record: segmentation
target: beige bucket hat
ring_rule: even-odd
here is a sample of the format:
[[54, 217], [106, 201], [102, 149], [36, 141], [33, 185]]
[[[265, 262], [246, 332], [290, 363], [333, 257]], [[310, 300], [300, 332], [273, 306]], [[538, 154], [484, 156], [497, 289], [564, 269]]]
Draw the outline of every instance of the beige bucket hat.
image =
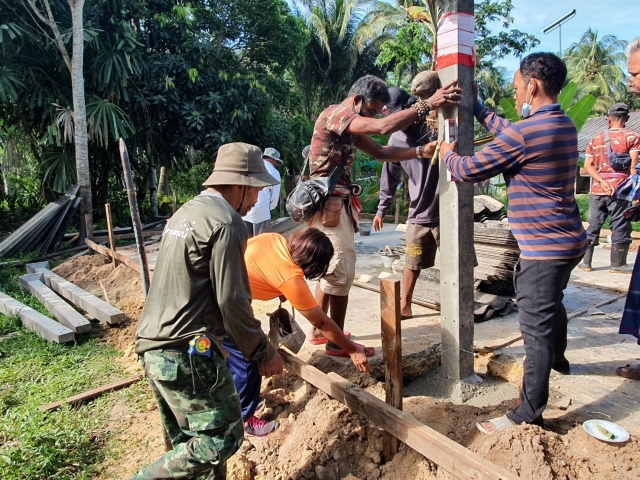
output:
[[213, 171], [212, 173], [203, 184], [205, 186], [228, 185], [241, 185], [253, 187], [265, 187], [280, 184], [277, 180], [268, 173], [262, 159], [262, 152], [258, 147], [244, 143], [237, 142], [222, 145], [219, 149]]

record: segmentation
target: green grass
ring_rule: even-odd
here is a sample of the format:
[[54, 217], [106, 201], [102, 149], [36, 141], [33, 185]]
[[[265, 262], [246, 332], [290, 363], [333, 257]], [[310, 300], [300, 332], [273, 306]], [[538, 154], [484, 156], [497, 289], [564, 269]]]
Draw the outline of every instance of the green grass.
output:
[[[99, 332], [78, 336], [75, 343], [62, 345], [47, 342], [23, 328], [20, 321], [0, 314], [0, 336], [17, 331], [19, 335], [0, 341], [0, 478], [5, 480], [22, 479], [53, 479], [58, 480], [91, 478], [96, 472], [96, 468], [109, 450], [109, 436], [105, 427], [111, 409], [115, 403], [124, 401], [135, 406], [140, 393], [138, 388], [106, 395], [77, 408], [66, 406], [54, 412], [46, 413], [38, 412], [38, 407], [117, 380], [123, 378], [122, 368], [116, 360], [121, 354], [112, 346], [103, 342]], [[22, 268], [0, 269], [3, 291], [44, 314], [50, 316], [41, 304], [19, 288], [17, 277], [26, 271]]]

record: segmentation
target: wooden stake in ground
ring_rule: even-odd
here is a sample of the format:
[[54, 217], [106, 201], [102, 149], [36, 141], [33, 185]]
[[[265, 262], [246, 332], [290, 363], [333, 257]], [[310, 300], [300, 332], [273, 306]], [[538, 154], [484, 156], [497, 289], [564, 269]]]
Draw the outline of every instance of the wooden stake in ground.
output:
[[[107, 225], [108, 234], [109, 242], [109, 246], [111, 250], [116, 251], [116, 247], [114, 235], [110, 205], [109, 203], [105, 203], [105, 209]], [[114, 257], [112, 260], [113, 268], [117, 267], [117, 261]]]
[[144, 241], [142, 234], [142, 229], [132, 173], [128, 154], [124, 140], [120, 137], [119, 146], [122, 163], [127, 191], [132, 220], [133, 228], [135, 235], [137, 248], [141, 271], [143, 294], [146, 298], [150, 285], [150, 277]]
[[86, 237], [90, 239], [91, 240], [93, 240], [93, 229], [92, 214], [85, 214], [85, 215]]
[[[402, 411], [403, 392], [402, 377], [402, 354], [401, 331], [400, 298], [400, 280], [382, 279], [380, 286], [380, 296], [382, 327], [382, 345], [385, 368], [385, 383], [386, 403]], [[383, 444], [383, 457], [386, 462], [391, 461], [398, 451], [400, 440], [389, 433], [385, 433]]]
[[[474, 362], [473, 351], [474, 325], [473, 271], [475, 262], [473, 220], [473, 184], [448, 182], [446, 166], [440, 161], [440, 245], [446, 245], [447, 254], [441, 256], [441, 304], [442, 368], [445, 375], [455, 379], [463, 379], [474, 375]], [[441, 84], [445, 85], [456, 79], [463, 90], [462, 103], [458, 108], [440, 108], [439, 113], [439, 141], [444, 140], [446, 119], [453, 119], [457, 125], [457, 151], [463, 155], [472, 155], [474, 151], [473, 140], [473, 81], [475, 56], [472, 49], [474, 40], [474, 0], [445, 0], [441, 3], [442, 15], [438, 25], [438, 44], [437, 69]]]

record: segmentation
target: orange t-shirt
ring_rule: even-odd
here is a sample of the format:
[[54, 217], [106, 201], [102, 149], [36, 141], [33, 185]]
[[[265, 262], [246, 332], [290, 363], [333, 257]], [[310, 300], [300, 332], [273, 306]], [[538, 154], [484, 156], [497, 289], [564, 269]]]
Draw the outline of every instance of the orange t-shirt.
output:
[[249, 277], [252, 298], [258, 300], [269, 300], [284, 295], [297, 310], [306, 310], [314, 308], [318, 305], [305, 280], [303, 270], [295, 264], [289, 252], [286, 239], [278, 233], [265, 233], [248, 239], [245, 260]]

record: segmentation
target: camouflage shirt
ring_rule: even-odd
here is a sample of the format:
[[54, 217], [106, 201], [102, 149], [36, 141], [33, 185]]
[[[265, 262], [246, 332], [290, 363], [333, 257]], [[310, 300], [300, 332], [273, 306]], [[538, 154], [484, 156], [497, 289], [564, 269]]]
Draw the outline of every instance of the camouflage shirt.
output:
[[339, 104], [329, 106], [320, 115], [315, 123], [309, 156], [309, 161], [311, 177], [325, 177], [329, 176], [334, 167], [342, 164], [344, 168], [344, 173], [338, 181], [338, 185], [346, 185], [351, 183], [351, 169], [355, 156], [357, 135], [345, 132], [346, 128], [358, 115], [350, 109]]

